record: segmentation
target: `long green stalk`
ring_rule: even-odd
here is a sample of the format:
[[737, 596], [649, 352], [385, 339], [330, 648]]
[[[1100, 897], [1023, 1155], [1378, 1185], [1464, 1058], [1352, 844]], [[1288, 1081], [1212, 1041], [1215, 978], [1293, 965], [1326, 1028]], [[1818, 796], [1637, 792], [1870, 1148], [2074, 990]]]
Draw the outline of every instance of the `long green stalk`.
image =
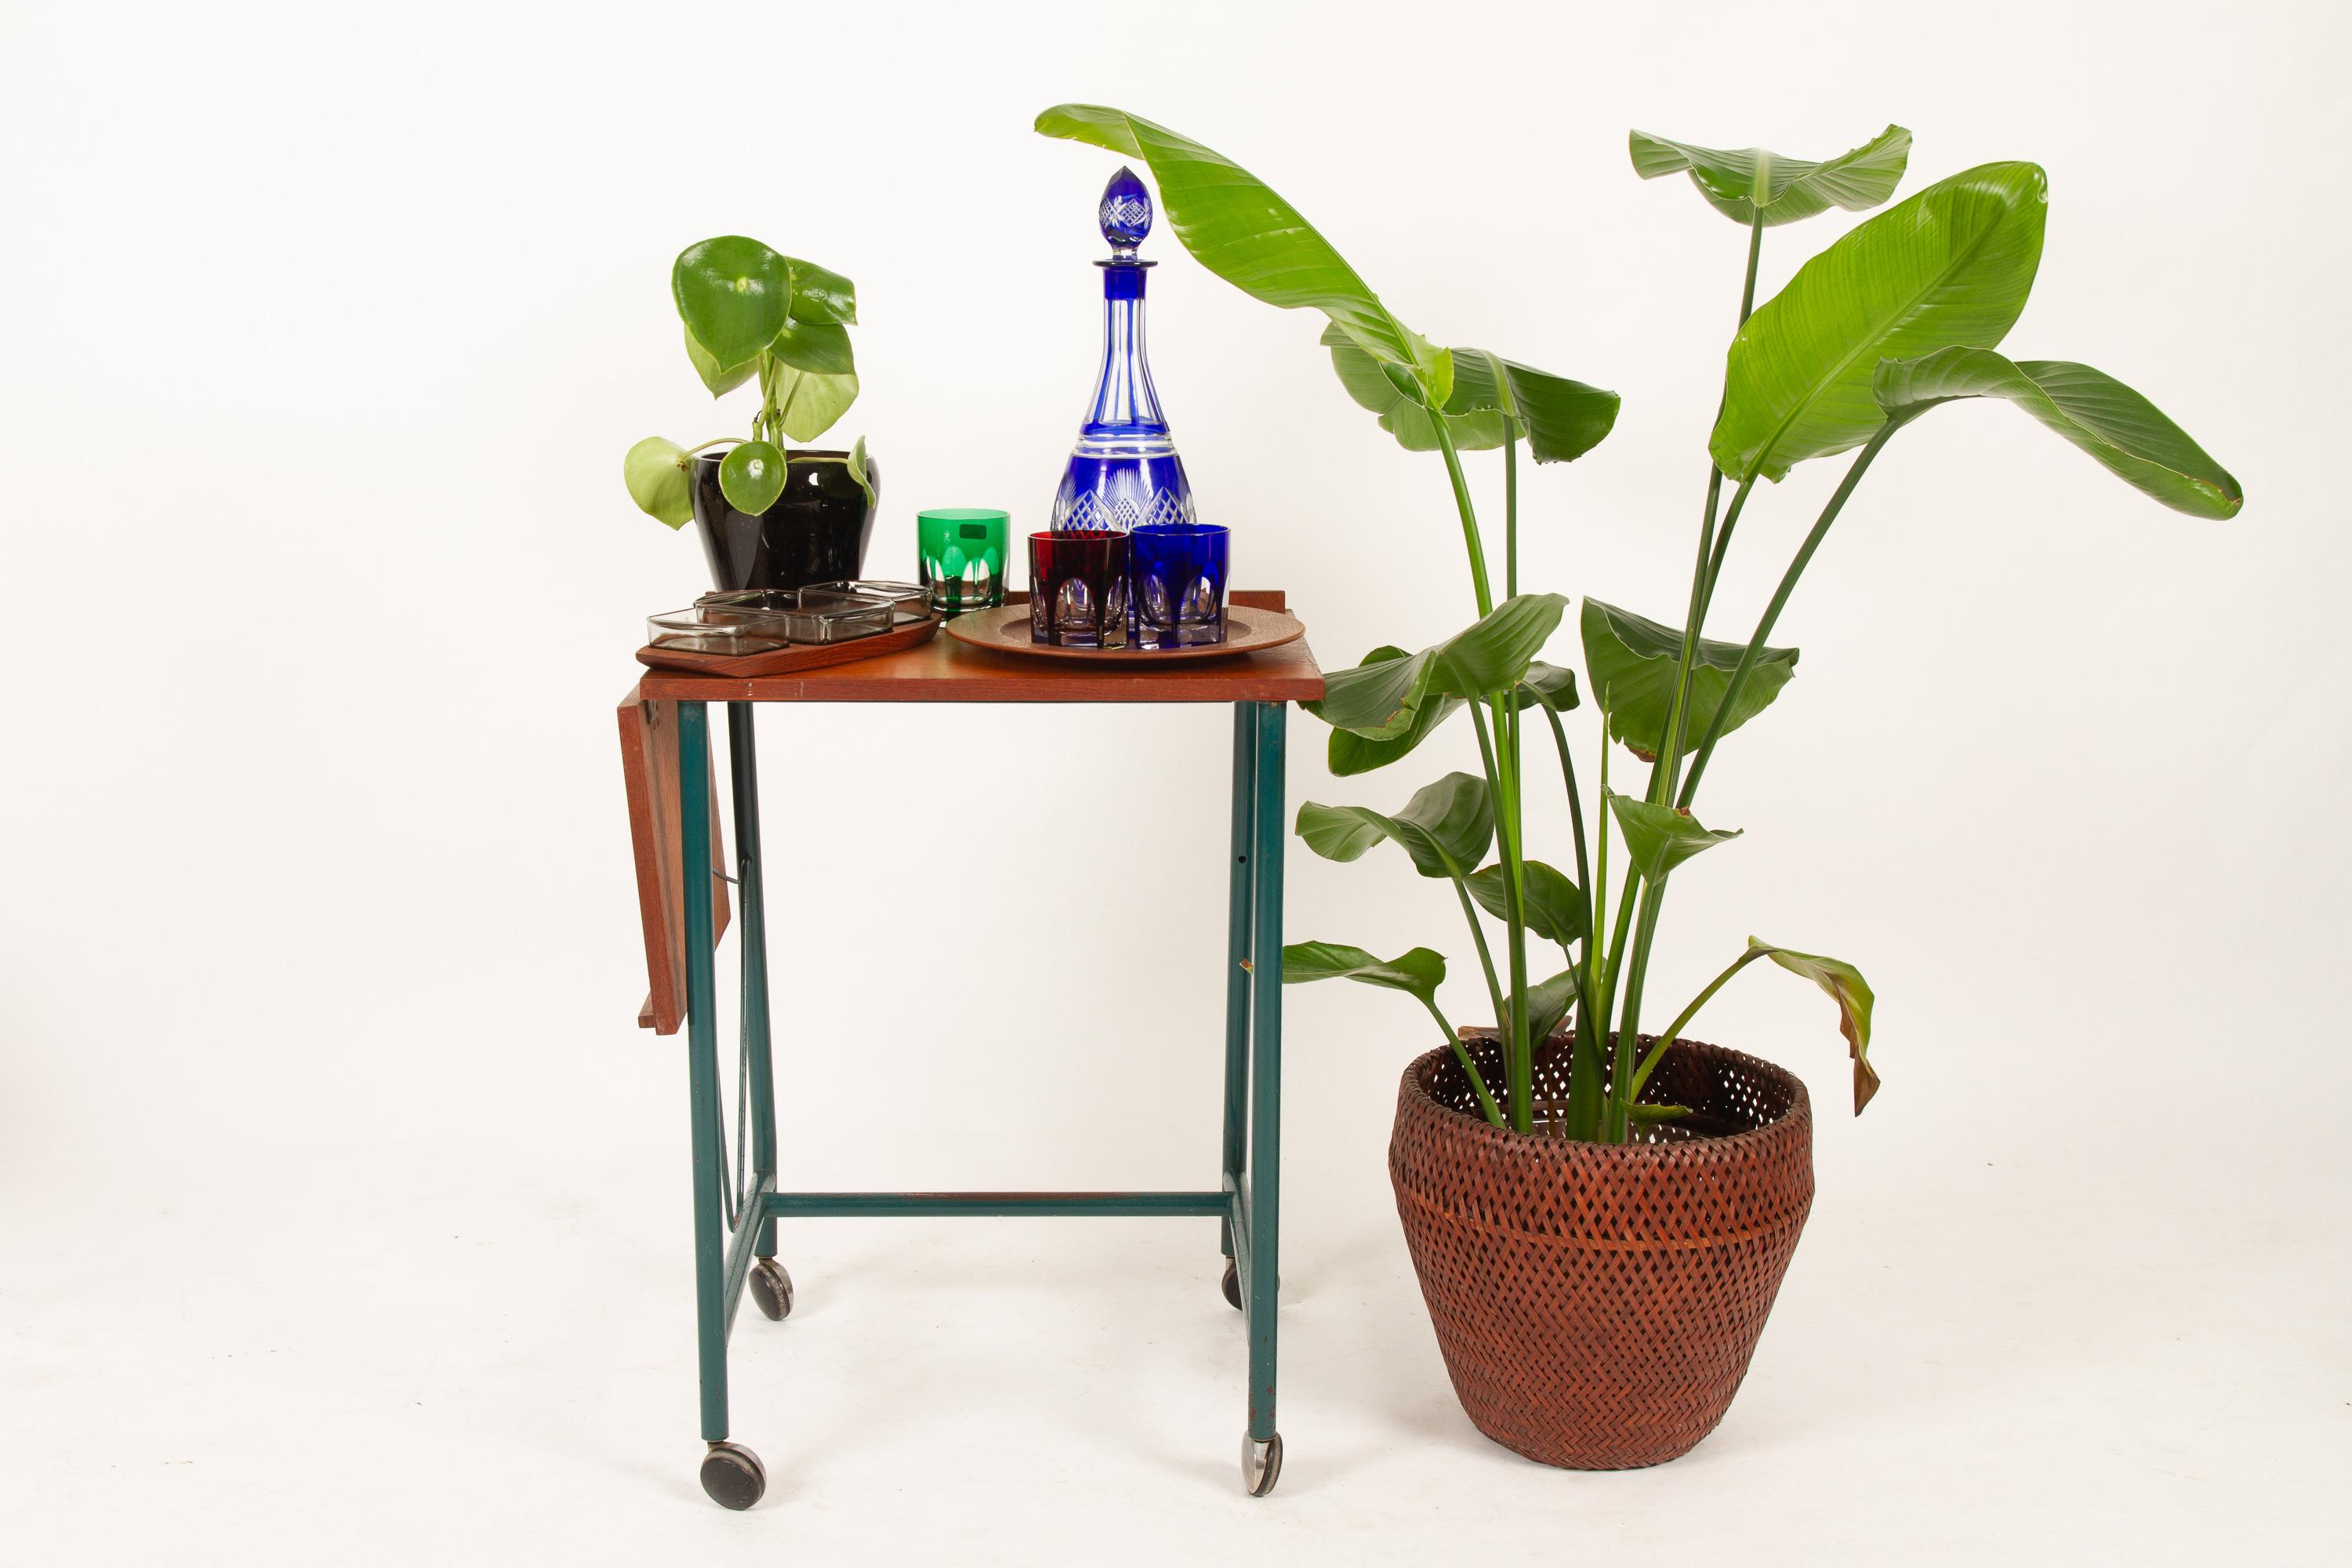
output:
[[1517, 555], [1516, 446], [1517, 437], [1515, 430], [1507, 430], [1504, 447], [1504, 461], [1506, 511], [1506, 597], [1515, 597], [1517, 593]]
[[1457, 452], [1442, 416], [1433, 416], [1432, 421], [1449, 477], [1463, 527], [1479, 616], [1482, 620], [1494, 609], [1482, 541], [1476, 521], [1475, 509]]
[[[1524, 1058], [1530, 1126], [1532, 1116], [1532, 1056], [1538, 1042], [1532, 1039], [1528, 985], [1524, 800], [1520, 704], [1516, 691], [1506, 694], [1497, 710], [1500, 769], [1507, 782], [1506, 863], [1514, 898], [1515, 917], [1508, 927], [1509, 960], [1513, 975], [1514, 1032], [1517, 1049]], [[1507, 420], [1504, 447], [1507, 554], [1506, 570], [1507, 598], [1517, 595], [1517, 546], [1516, 449], [1517, 433], [1515, 425]]]
[[1577, 784], [1571, 751], [1559, 713], [1547, 706], [1545, 711], [1555, 738], [1570, 817], [1577, 872], [1577, 886], [1587, 892], [1588, 935], [1591, 929], [1592, 915], [1590, 903], [1591, 872], [1587, 850], [1586, 825]]
[[[1499, 759], [1476, 701], [1470, 703], [1502, 847], [1511, 979], [1507, 1016], [1497, 1021], [1506, 1028], [1507, 1098], [1511, 1123], [1519, 1131], [1532, 1129], [1531, 1053], [1527, 1040], [1528, 1005], [1526, 966], [1524, 858], [1520, 846], [1516, 731], [1506, 729], [1507, 712], [1517, 699], [1507, 693], [1503, 700], [1488, 700], [1497, 733], [1505, 737], [1507, 752]], [[1459, 456], [1442, 415], [1432, 421], [1457, 505], [1481, 619], [1492, 613], [1493, 605], [1481, 534]]]
[[1486, 938], [1463, 879], [1458, 876], [1452, 879], [1480, 962], [1498, 1025], [1501, 1026], [1507, 1014], [1507, 1005], [1503, 995]]
[[1699, 600], [1702, 627], [1719, 580], [1723, 563], [1747, 497], [1754, 483], [1753, 475], [1735, 494], [1732, 504], [1717, 535], [1711, 555], [1706, 565], [1704, 588]]
[[1764, 950], [1751, 947], [1711, 981], [1658, 1037], [1656, 1046], [1648, 1053], [1632, 1077], [1627, 1100], [1629, 1104], [1641, 1091], [1674, 1041], [1691, 1022], [1704, 1005], [1733, 977], [1750, 963], [1764, 955]]
[[1505, 1119], [1472, 1058], [1463, 1045], [1458, 1034], [1433, 999], [1425, 999], [1425, 1005], [1443, 1032], [1450, 1048], [1465, 1073], [1487, 1121], [1498, 1129], [1506, 1125]]
[[1532, 1128], [1532, 1065], [1527, 1033], [1527, 984], [1524, 939], [1525, 919], [1523, 885], [1518, 881], [1520, 860], [1507, 829], [1507, 814], [1500, 803], [1505, 786], [1485, 713], [1478, 703], [1468, 705], [1491, 797], [1497, 801], [1496, 815], [1507, 873], [1505, 879], [1507, 931], [1513, 939], [1509, 957], [1511, 973], [1509, 1005], [1503, 1018], [1507, 1075], [1506, 1095], [1512, 1126], [1521, 1132]]
[[1692, 761], [1691, 770], [1684, 781], [1675, 805], [1687, 811], [1707, 763], [1764, 645], [1795, 586], [1832, 523], [1881, 449], [1907, 419], [1897, 416], [1880, 426], [1862, 448], [1791, 561], [1742, 654]]

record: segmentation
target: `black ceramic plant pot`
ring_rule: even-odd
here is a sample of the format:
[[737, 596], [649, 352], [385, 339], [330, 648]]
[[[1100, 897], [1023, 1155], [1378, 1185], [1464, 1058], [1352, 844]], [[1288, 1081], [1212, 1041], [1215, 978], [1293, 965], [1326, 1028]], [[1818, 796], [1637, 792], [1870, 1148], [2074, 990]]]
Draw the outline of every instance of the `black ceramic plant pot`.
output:
[[[876, 507], [849, 474], [844, 451], [794, 450], [788, 454], [786, 483], [780, 497], [763, 514], [748, 514], [730, 506], [720, 489], [719, 472], [723, 450], [697, 457], [692, 490], [693, 511], [716, 589], [792, 588], [816, 582], [859, 578]], [[867, 479], [878, 496], [878, 468], [869, 454], [865, 463]]]

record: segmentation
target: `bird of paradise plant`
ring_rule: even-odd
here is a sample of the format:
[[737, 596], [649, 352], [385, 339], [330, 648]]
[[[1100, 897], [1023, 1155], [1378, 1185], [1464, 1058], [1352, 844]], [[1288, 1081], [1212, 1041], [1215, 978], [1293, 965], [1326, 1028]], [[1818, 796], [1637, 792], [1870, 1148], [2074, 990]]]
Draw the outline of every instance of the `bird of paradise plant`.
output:
[[[1575, 675], [1539, 659], [1570, 601], [1518, 584], [1518, 446], [1538, 465], [1579, 458], [1610, 434], [1617, 395], [1475, 348], [1441, 348], [1404, 326], [1313, 226], [1266, 184], [1211, 149], [1123, 110], [1071, 103], [1045, 111], [1035, 128], [1145, 161], [1179, 239], [1208, 269], [1266, 303], [1325, 315], [1322, 340], [1344, 388], [1406, 449], [1440, 454], [1461, 525], [1477, 619], [1452, 638], [1416, 652], [1383, 646], [1330, 679], [1315, 711], [1330, 726], [1330, 772], [1360, 775], [1399, 762], [1459, 711], [1470, 717], [1482, 773], [1446, 774], [1392, 812], [1307, 803], [1296, 828], [1315, 853], [1342, 862], [1392, 842], [1423, 876], [1450, 883], [1468, 928], [1503, 1047], [1504, 1083], [1485, 1082], [1437, 1002], [1446, 961], [1425, 946], [1385, 961], [1360, 948], [1317, 941], [1285, 948], [1286, 982], [1345, 978], [1403, 992], [1422, 1002], [1466, 1072], [1487, 1120], [1516, 1131], [1618, 1144], [1682, 1108], [1643, 1103], [1641, 1093], [1679, 1033], [1734, 975], [1761, 958], [1812, 982], [1833, 1000], [1851, 1056], [1857, 1113], [1879, 1085], [1869, 1058], [1874, 993], [1852, 963], [1754, 939], [1640, 1051], [1645, 988], [1669, 881], [1696, 855], [1739, 836], [1702, 826], [1693, 803], [1719, 742], [1768, 707], [1795, 672], [1799, 650], [1767, 642], [1810, 563], [1886, 443], [1938, 405], [1966, 397], [2004, 398], [2147, 496], [2193, 517], [2228, 519], [2243, 500], [2238, 482], [2148, 400], [2104, 373], [2070, 362], [2010, 359], [1997, 351], [2025, 306], [2042, 250], [2047, 180], [2033, 163], [1995, 162], [1957, 174], [1859, 224], [1811, 259], [1761, 307], [1753, 300], [1764, 231], [1829, 210], [1868, 211], [1891, 198], [1907, 166], [1910, 132], [1893, 126], [1850, 153], [1816, 163], [1750, 148], [1728, 153], [1633, 132], [1631, 156], [1643, 179], [1685, 173], [1704, 198], [1748, 234], [1738, 327], [1727, 352], [1687, 599], [1679, 626], [1587, 597], [1579, 615], [1586, 684], [1603, 717], [1594, 795], [1588, 808], [1563, 716], [1580, 705]], [[1704, 636], [1727, 556], [1759, 479], [1780, 481], [1801, 461], [1855, 453], [1742, 644]], [[1535, 715], [1552, 736], [1575, 874], [1530, 857], [1522, 733]], [[1499, 448], [1504, 481], [1502, 595], [1498, 599], [1462, 454]], [[1566, 1101], [1537, 1103], [1532, 1053], [1574, 1016]], [[1620, 745], [1649, 771], [1636, 790], [1612, 785], [1610, 757]], [[1535, 980], [1530, 942], [1559, 948], [1562, 968]], [[1502, 925], [1499, 959], [1485, 919]]]

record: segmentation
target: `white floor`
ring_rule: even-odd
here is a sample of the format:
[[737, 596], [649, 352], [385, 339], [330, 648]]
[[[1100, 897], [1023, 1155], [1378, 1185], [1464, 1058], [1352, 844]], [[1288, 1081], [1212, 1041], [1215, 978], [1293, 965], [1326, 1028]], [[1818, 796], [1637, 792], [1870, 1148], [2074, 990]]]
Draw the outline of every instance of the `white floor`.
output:
[[6, 1186], [5, 1257], [37, 1264], [0, 1273], [0, 1553], [17, 1563], [652, 1563], [752, 1559], [814, 1563], [1561, 1561], [1596, 1552], [1738, 1552], [1744, 1563], [2342, 1562], [2332, 1496], [2352, 1455], [2343, 1322], [2345, 1194], [2279, 1186], [2294, 1171], [2243, 1169], [2231, 1192], [2179, 1162], [2102, 1172], [1953, 1161], [1872, 1192], [1824, 1176], [1822, 1195], [1744, 1391], [1721, 1429], [1681, 1462], [1643, 1473], [1570, 1475], [1531, 1466], [1476, 1436], [1452, 1401], [1392, 1219], [1372, 1197], [1383, 1128], [1320, 1126], [1293, 1165], [1279, 1408], [1288, 1460], [1276, 1495], [1253, 1501], [1237, 1486], [1243, 1352], [1239, 1318], [1219, 1300], [1209, 1221], [803, 1222], [783, 1241], [799, 1302], [782, 1326], [744, 1310], [734, 1343], [736, 1434], [764, 1457], [771, 1492], [753, 1513], [724, 1514], [698, 1493], [684, 1180], [667, 1117], [646, 1117], [562, 1181], [544, 1129], [473, 1146], [240, 1149], [118, 1180], [65, 1168]]

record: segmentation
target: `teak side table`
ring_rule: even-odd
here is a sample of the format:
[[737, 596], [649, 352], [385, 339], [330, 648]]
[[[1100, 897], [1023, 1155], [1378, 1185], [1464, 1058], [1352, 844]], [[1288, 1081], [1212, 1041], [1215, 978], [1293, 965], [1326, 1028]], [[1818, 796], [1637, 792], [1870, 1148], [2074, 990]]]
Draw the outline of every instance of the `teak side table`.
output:
[[[767, 1319], [782, 1320], [793, 1301], [790, 1276], [775, 1260], [777, 1220], [825, 1215], [1186, 1215], [1219, 1220], [1226, 1300], [1244, 1313], [1248, 1342], [1247, 1425], [1242, 1448], [1244, 1483], [1254, 1496], [1274, 1489], [1283, 1458], [1276, 1420], [1281, 1045], [1281, 964], [1286, 704], [1322, 696], [1323, 678], [1305, 640], [1234, 658], [1149, 668], [1038, 660], [980, 650], [942, 636], [914, 648], [817, 670], [751, 679], [649, 670], [618, 710], [651, 990], [638, 1022], [666, 1035], [686, 1024], [688, 1047], [703, 1488], [718, 1503], [747, 1509], [764, 1492], [765, 1473], [752, 1450], [730, 1440], [727, 1342], [746, 1286]], [[1109, 1193], [861, 1193], [780, 1191], [752, 704], [809, 702], [1230, 702], [1234, 710], [1222, 1179], [1215, 1190]], [[716, 942], [727, 924], [730, 880], [740, 907], [741, 996], [734, 1174], [723, 1121], [714, 1015]], [[719, 840], [707, 714], [711, 702], [726, 703], [737, 851], [730, 878]], [[1282, 593], [1233, 593], [1243, 607], [1285, 610]], [[709, 897], [689, 895], [686, 868], [709, 868]]]

